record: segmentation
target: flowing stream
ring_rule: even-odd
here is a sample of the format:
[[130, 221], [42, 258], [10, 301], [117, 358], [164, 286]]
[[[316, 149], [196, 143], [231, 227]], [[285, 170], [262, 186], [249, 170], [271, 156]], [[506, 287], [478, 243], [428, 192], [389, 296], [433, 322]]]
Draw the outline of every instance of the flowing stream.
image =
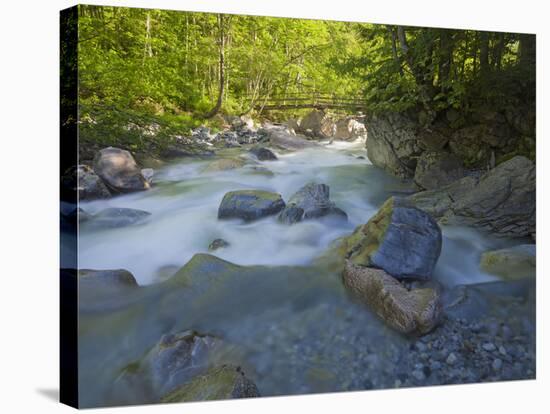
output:
[[[153, 190], [80, 204], [84, 210], [94, 213], [108, 207], [125, 207], [149, 211], [151, 215], [144, 224], [114, 229], [81, 229], [78, 255], [80, 268], [130, 270], [141, 286], [149, 286], [136, 306], [115, 314], [82, 314], [80, 321], [81, 386], [86, 388], [83, 406], [152, 402], [139, 390], [120, 386], [119, 378], [122, 367], [139, 358], [159, 340], [163, 333], [192, 329], [217, 335], [233, 346], [235, 350], [223, 356], [223, 362], [236, 361], [255, 380], [263, 396], [372, 388], [392, 387], [399, 364], [396, 348], [406, 353], [409, 341], [389, 329], [369, 311], [347, 295], [338, 276], [328, 269], [315, 268], [312, 264], [334, 240], [353, 231], [357, 225], [366, 223], [388, 197], [412, 192], [411, 184], [392, 177], [369, 163], [363, 141], [350, 143], [339, 142], [290, 153], [277, 153], [278, 161], [256, 162], [271, 171], [271, 176], [247, 166], [233, 170], [205, 173], [204, 169], [212, 160], [183, 159], [156, 171]], [[218, 221], [217, 209], [225, 192], [241, 189], [262, 189], [280, 193], [285, 200], [309, 181], [329, 184], [331, 200], [348, 214], [348, 222], [325, 220], [305, 221], [291, 226], [280, 224], [272, 217], [245, 224], [237, 220]], [[443, 249], [433, 277], [448, 286], [494, 280], [479, 270], [479, 258], [483, 251], [504, 246], [502, 241], [492, 239], [465, 228], [443, 228]], [[234, 284], [223, 285], [223, 291], [213, 291], [208, 300], [195, 301], [196, 292], [167, 288], [171, 276], [197, 253], [207, 253], [209, 243], [216, 238], [226, 239], [231, 245], [212, 254], [238, 265], [250, 265]], [[248, 156], [241, 148], [218, 151], [217, 157]]]
[[[316, 149], [309, 149], [285, 154], [277, 153], [278, 161], [256, 162], [274, 173], [270, 176], [246, 167], [233, 170], [205, 173], [204, 169], [212, 160], [185, 159], [156, 171], [154, 179], [155, 187], [150, 191], [80, 204], [87, 212], [94, 213], [108, 207], [126, 207], [144, 210], [153, 213], [146, 223], [132, 227], [84, 231], [80, 232], [78, 257], [80, 268], [103, 269], [126, 269], [133, 273], [140, 285], [148, 285], [167, 277], [172, 269], [181, 268], [195, 253], [208, 252], [209, 242], [220, 237], [231, 245], [214, 253], [221, 258], [240, 265], [306, 265], [319, 255], [337, 238], [350, 233], [356, 226], [367, 222], [385, 200], [392, 195], [406, 194], [411, 191], [411, 185], [392, 177], [369, 163], [363, 141], [351, 142], [338, 142]], [[260, 189], [280, 193], [285, 201], [306, 183], [312, 181], [330, 185], [330, 198], [349, 215], [348, 224], [328, 219], [302, 222], [292, 226], [279, 224], [275, 216], [245, 224], [237, 220], [217, 220], [217, 210], [223, 196], [228, 191], [243, 189]], [[435, 275], [448, 285], [485, 281], [493, 279], [478, 269], [480, 253], [502, 244], [497, 240], [491, 240], [465, 228], [444, 229], [443, 251]], [[225, 150], [225, 156], [234, 156], [242, 150]]]

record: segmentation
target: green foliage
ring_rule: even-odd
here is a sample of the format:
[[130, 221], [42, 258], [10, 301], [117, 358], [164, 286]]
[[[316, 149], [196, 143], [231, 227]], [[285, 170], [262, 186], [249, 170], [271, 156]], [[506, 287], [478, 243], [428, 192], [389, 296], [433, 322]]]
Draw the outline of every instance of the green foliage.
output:
[[[430, 115], [427, 122], [451, 108], [459, 112], [461, 121], [478, 108], [490, 107], [499, 110], [508, 106], [534, 104], [534, 36], [516, 34], [421, 28], [251, 16], [224, 15], [222, 26], [217, 14], [98, 6], [79, 6], [78, 35], [79, 98], [82, 141], [113, 145], [123, 144], [135, 149], [164, 147], [174, 135], [185, 135], [198, 124], [209, 124], [215, 128], [222, 127], [219, 119], [204, 119], [215, 106], [220, 90], [220, 56], [223, 49], [225, 81], [221, 112], [232, 115], [252, 112], [273, 97], [311, 96], [316, 93], [355, 98], [362, 95], [369, 112], [419, 110]], [[292, 112], [270, 112], [269, 116], [278, 120], [303, 114], [303, 109]]]

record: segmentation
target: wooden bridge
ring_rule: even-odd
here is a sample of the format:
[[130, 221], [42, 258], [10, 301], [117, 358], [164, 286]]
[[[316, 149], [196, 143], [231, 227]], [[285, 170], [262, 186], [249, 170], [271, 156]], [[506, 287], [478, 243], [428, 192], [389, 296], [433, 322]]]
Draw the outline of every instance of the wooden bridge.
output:
[[366, 107], [364, 98], [358, 97], [341, 97], [336, 95], [330, 94], [313, 93], [308, 95], [302, 94], [295, 94], [282, 97], [261, 97], [256, 99], [252, 108], [260, 112], [274, 110], [313, 109], [317, 109], [321, 110], [326, 109], [345, 110], [355, 112], [365, 111]]

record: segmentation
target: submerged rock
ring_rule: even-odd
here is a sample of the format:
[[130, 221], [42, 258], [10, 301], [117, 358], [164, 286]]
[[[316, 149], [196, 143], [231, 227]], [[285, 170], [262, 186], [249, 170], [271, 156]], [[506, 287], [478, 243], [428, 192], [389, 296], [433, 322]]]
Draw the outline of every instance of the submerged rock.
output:
[[399, 279], [430, 279], [434, 268], [441, 252], [442, 240], [441, 230], [433, 218], [425, 212], [414, 207], [402, 199], [392, 197], [386, 201], [374, 217], [365, 224], [358, 227], [353, 234], [344, 240], [346, 257], [354, 264], [379, 268]]
[[536, 244], [524, 244], [516, 246], [493, 251], [489, 251], [482, 254], [480, 263], [480, 267], [483, 271], [500, 276], [506, 279], [518, 279], [526, 277], [535, 277], [536, 273]]
[[78, 269], [78, 275], [80, 286], [90, 283], [98, 285], [100, 284], [112, 286], [133, 287], [138, 286], [136, 279], [129, 271], [123, 269], [109, 270]]
[[286, 206], [280, 194], [259, 190], [239, 190], [226, 193], [223, 198], [218, 210], [218, 219], [236, 218], [240, 218], [246, 221], [251, 221], [279, 213]]
[[466, 177], [438, 190], [421, 192], [408, 197], [409, 202], [431, 214], [443, 223], [450, 224], [464, 224], [478, 227], [499, 236], [516, 237], [528, 236], [535, 233], [536, 221], [536, 171], [535, 166], [528, 158], [521, 156], [516, 156], [491, 170], [479, 178], [471, 177]]
[[216, 160], [210, 163], [204, 170], [204, 172], [210, 172], [225, 171], [237, 169], [243, 167], [245, 164], [245, 160], [238, 158], [228, 158], [226, 159], [222, 159]]
[[255, 147], [249, 150], [249, 152], [256, 156], [257, 159], [261, 161], [270, 160], [277, 160], [277, 156], [270, 150], [264, 147]]
[[415, 183], [422, 188], [427, 190], [439, 188], [449, 184], [465, 176], [465, 171], [461, 162], [457, 157], [451, 154], [440, 151], [425, 151], [419, 158], [417, 164], [414, 177]]
[[407, 334], [425, 334], [432, 330], [438, 323], [441, 317], [441, 309], [440, 296], [437, 290], [431, 287], [415, 288], [408, 290], [390, 275], [382, 270], [358, 266], [348, 261], [343, 272], [344, 285], [355, 294], [389, 325], [400, 332]]
[[208, 249], [210, 251], [214, 251], [223, 248], [229, 247], [230, 245], [230, 243], [229, 243], [223, 239], [219, 238], [214, 240], [209, 244]]
[[99, 228], [116, 228], [129, 226], [142, 223], [152, 214], [142, 210], [127, 208], [107, 208], [92, 216], [87, 218], [85, 225], [88, 227]]
[[198, 375], [208, 371], [210, 354], [222, 345], [222, 341], [212, 336], [200, 334], [192, 330], [188, 330], [181, 332], [165, 334], [153, 348], [149, 350], [143, 358], [128, 365], [124, 370], [122, 376], [118, 381], [127, 383], [131, 386], [145, 389], [150, 401], [156, 401], [167, 393], [191, 381]]
[[246, 377], [244, 372], [238, 367], [228, 365], [224, 365], [220, 367], [211, 369], [205, 374], [197, 377], [188, 383], [171, 392], [162, 398], [161, 402], [165, 403], [176, 402], [217, 400], [226, 399], [260, 397], [257, 385]]
[[347, 214], [342, 210], [336, 207], [334, 203], [330, 201], [329, 186], [325, 184], [308, 183], [292, 196], [289, 200], [285, 208], [278, 217], [279, 221], [286, 224], [293, 224], [304, 219], [311, 219], [325, 216], [332, 215], [347, 219]]
[[94, 171], [112, 191], [119, 193], [123, 193], [146, 190], [150, 188], [150, 184], [143, 176], [138, 166], [133, 157], [128, 151], [112, 147], [108, 147], [98, 152], [94, 160]]

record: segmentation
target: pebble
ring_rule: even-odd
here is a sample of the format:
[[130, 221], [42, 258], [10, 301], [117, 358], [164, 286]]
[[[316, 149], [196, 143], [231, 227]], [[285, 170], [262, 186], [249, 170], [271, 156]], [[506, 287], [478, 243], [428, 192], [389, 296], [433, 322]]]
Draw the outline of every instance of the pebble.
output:
[[425, 379], [425, 375], [423, 371], [418, 369], [415, 369], [412, 373], [413, 377], [420, 381], [422, 381]]
[[447, 364], [452, 365], [457, 362], [457, 358], [455, 354], [454, 353], [450, 353], [447, 358], [446, 360]]
[[503, 347], [505, 346], [500, 346], [499, 349], [499, 353], [502, 355], [506, 355], [507, 353], [505, 348]]
[[500, 368], [501, 370], [503, 364], [502, 360], [497, 358], [493, 361], [492, 366], [495, 371], [500, 371]]
[[484, 343], [482, 346], [482, 348], [486, 351], [491, 352], [495, 350], [496, 348], [496, 346], [492, 343], [488, 342], [490, 343]]

